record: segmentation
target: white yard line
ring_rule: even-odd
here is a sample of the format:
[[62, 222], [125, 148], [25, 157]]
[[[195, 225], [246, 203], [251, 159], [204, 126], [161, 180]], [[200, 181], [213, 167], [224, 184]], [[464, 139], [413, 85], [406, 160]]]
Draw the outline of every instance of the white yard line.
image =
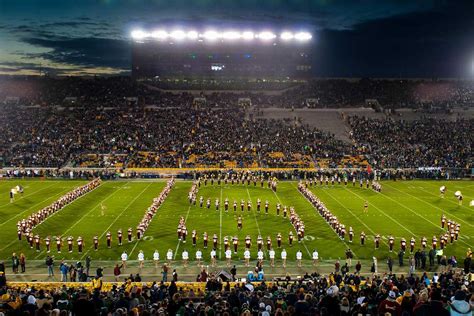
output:
[[[309, 250], [306, 245], [304, 240], [302, 241], [304, 248], [305, 248], [307, 252], [309, 257], [312, 258], [312, 256]], [[278, 200], [281, 205], [282, 203], [279, 197], [275, 191], [273, 189], [272, 191]], [[298, 231], [297, 233], [295, 229], [295, 231], [298, 236]], [[291, 225], [293, 228], [294, 229], [293, 225]]]
[[[116, 222], [119, 218], [121, 218], [124, 213], [145, 191], [149, 188], [152, 183], [152, 182], [147, 186], [130, 202], [115, 219], [108, 227], [99, 237], [99, 240], [103, 238], [103, 237], [110, 229]], [[91, 245], [86, 253], [82, 256], [80, 260], [82, 260], [89, 252], [93, 245]]]
[[[400, 190], [397, 188], [388, 184], [384, 183], [386, 185], [402, 193], [409, 195], [422, 202], [435, 208], [440, 210], [444, 212], [443, 209], [431, 203], [421, 199], [416, 196], [404, 191]], [[458, 217], [452, 214], [450, 214], [448, 215], [455, 218], [458, 220], [463, 222], [469, 226], [474, 227], [474, 225], [473, 225]]]
[[[18, 197], [18, 200], [20, 200], [27, 197], [35, 194], [42, 191], [47, 189], [54, 185], [54, 183], [52, 184], [47, 186], [33, 192], [23, 196]], [[0, 208], [10, 206], [15, 203], [10, 203], [11, 202], [1, 205], [0, 204]]]
[[[390, 219], [395, 223], [406, 231], [413, 237], [417, 236], [417, 235], [404, 226], [402, 225], [392, 217], [386, 213], [381, 209], [374, 205], [371, 206], [373, 207]], [[363, 197], [358, 194], [353, 192], [347, 188], [343, 188], [346, 190], [356, 196], [363, 201], [367, 201]]]

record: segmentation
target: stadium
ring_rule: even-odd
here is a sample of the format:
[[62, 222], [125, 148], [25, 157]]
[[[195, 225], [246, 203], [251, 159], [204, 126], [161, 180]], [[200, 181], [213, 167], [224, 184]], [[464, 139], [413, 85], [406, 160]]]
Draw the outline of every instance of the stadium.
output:
[[317, 29], [296, 25], [243, 27], [227, 24], [172, 24], [131, 28], [125, 37], [130, 52], [127, 75], [13, 75], [0, 71], [0, 226], [0, 313], [7, 315], [415, 315], [472, 315], [474, 288], [472, 249], [474, 245], [474, 168], [473, 164], [474, 106], [474, 81], [470, 78], [396, 78], [318, 77], [315, 73], [321, 53]]

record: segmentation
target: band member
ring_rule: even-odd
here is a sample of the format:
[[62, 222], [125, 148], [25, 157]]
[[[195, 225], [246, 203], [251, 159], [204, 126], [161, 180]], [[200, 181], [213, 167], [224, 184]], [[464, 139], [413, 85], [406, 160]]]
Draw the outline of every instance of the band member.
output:
[[243, 199], [242, 199], [240, 203], [241, 211], [243, 212], [244, 211], [245, 203]]
[[437, 246], [437, 237], [435, 236], [433, 236], [432, 241], [432, 249], [436, 250]]
[[215, 202], [215, 210], [218, 211], [219, 211], [220, 206], [220, 202], [219, 199], [216, 199]]
[[193, 230], [192, 233], [192, 243], [194, 247], [197, 245], [197, 234], [196, 230]]
[[18, 227], [17, 232], [19, 242], [20, 240], [21, 242], [22, 236], [22, 232], [21, 227]]
[[84, 242], [83, 241], [82, 237], [79, 236], [77, 240], [78, 250], [79, 253], [82, 253], [83, 249]]
[[360, 241], [361, 245], [364, 245], [365, 241], [366, 234], [362, 231], [360, 234]]
[[251, 200], [248, 200], [247, 204], [247, 208], [248, 212], [250, 212], [252, 207]]
[[99, 242], [98, 236], [94, 236], [93, 239], [94, 246], [94, 250], [96, 251], [98, 250]]
[[353, 239], [354, 231], [353, 233], [353, 229], [350, 225], [349, 230], [349, 242], [352, 243]]
[[412, 253], [414, 252], [415, 244], [415, 239], [412, 237], [410, 240], [410, 252]]
[[421, 244], [423, 249], [425, 249], [427, 246], [427, 239], [426, 237], [422, 237]]
[[276, 206], [276, 213], [278, 217], [280, 214], [280, 212], [281, 206], [279, 202]]
[[35, 235], [34, 238], [34, 240], [37, 253], [38, 252], [40, 251], [40, 239], [39, 235]]
[[51, 252], [50, 251], [50, 246], [51, 240], [49, 236], [48, 235], [45, 239], [45, 242], [47, 253]]
[[450, 236], [450, 243], [453, 243], [455, 238], [455, 231], [453, 230], [451, 230], [449, 234]]
[[443, 214], [441, 218], [441, 228], [444, 229], [446, 222], [446, 218], [444, 214]]
[[442, 234], [440, 237], [440, 249], [443, 250], [445, 246], [445, 242], [444, 237]]
[[212, 249], [210, 254], [211, 258], [211, 266], [214, 267], [216, 266], [217, 257], [216, 250], [215, 248], [213, 249]]
[[270, 251], [272, 245], [272, 241], [270, 236], [267, 236], [267, 250]]
[[138, 226], [136, 230], [136, 235], [138, 240], [140, 240], [142, 235], [142, 230], [141, 226]]
[[283, 249], [281, 253], [282, 265], [284, 269], [286, 266], [287, 253], [285, 249]]
[[235, 213], [237, 209], [237, 203], [235, 199], [233, 202], [233, 209]]
[[210, 209], [211, 203], [211, 201], [209, 197], [206, 202], [206, 208], [209, 209]]
[[272, 247], [269, 251], [270, 265], [272, 267], [274, 267], [275, 257], [275, 252]]
[[243, 218], [239, 215], [237, 222], [237, 226], [238, 230], [241, 230], [243, 226], [242, 219]]
[[368, 206], [369, 208], [368, 201], [365, 201], [364, 206], [364, 213], [367, 213], [368, 211]]
[[393, 250], [394, 242], [394, 238], [393, 236], [389, 236], [389, 251], [392, 252]]
[[233, 243], [234, 251], [235, 255], [237, 253], [238, 243], [238, 237], [236, 236], [233, 237]]
[[33, 233], [30, 232], [28, 235], [28, 242], [30, 246], [30, 249], [33, 249], [34, 238]]
[[186, 239], [188, 232], [186, 227], [185, 226], [181, 229], [182, 241], [184, 243], [186, 243]]
[[289, 234], [288, 238], [289, 240], [289, 246], [292, 247], [292, 245], [294, 237], [292, 231], [290, 231]]
[[61, 253], [61, 247], [62, 243], [61, 238], [60, 236], [57, 236], [56, 239], [57, 252], [60, 253]]
[[441, 186], [440, 189], [440, 197], [443, 198], [444, 198], [445, 192], [446, 192], [446, 188], [445, 186]]
[[131, 227], [127, 229], [129, 230], [127, 232], [128, 236], [128, 242], [130, 243], [132, 240], [132, 235], [133, 231]]
[[257, 246], [258, 250], [261, 250], [263, 247], [263, 239], [261, 235], [258, 235], [257, 240]]
[[404, 238], [402, 238], [400, 242], [401, 248], [401, 250], [405, 252], [406, 250], [406, 239]]
[[269, 203], [267, 199], [265, 202], [265, 214], [268, 214], [269, 208]]
[[71, 236], [70, 235], [67, 239], [68, 247], [68, 251], [71, 253], [73, 250], [73, 237]]
[[352, 182], [353, 187], [355, 187], [356, 181], [356, 177], [354, 176], [353, 175]]
[[250, 249], [251, 245], [251, 238], [248, 234], [245, 239], [245, 245], [246, 249]]
[[257, 202], [257, 212], [260, 213], [261, 207], [261, 201], [258, 197]]
[[229, 240], [227, 236], [224, 236], [224, 251], [227, 251], [230, 247]]
[[216, 249], [217, 249], [218, 238], [216, 234], [214, 234], [213, 237], [213, 248]]
[[155, 269], [159, 268], [158, 267], [159, 259], [159, 254], [158, 250], [155, 250], [154, 254], [153, 252], [153, 260], [155, 264]]
[[117, 233], [118, 239], [118, 243], [120, 247], [122, 244], [122, 240], [123, 234], [121, 229], [119, 229]]
[[208, 236], [207, 232], [204, 232], [203, 237], [203, 244], [205, 249], [207, 249], [208, 245]]
[[224, 206], [225, 204], [225, 212], [228, 212], [229, 204], [228, 198], [226, 198], [225, 201]]
[[378, 249], [380, 244], [380, 236], [378, 233], [375, 237], [375, 249]]
[[229, 249], [228, 248], [225, 252], [226, 261], [227, 263], [227, 267], [230, 267], [231, 265], [232, 251]]
[[110, 231], [108, 231], [106, 235], [107, 243], [107, 247], [110, 248], [111, 248], [111, 236], [112, 236]]
[[203, 196], [200, 196], [199, 203], [201, 209], [203, 207], [203, 203], [204, 199]]
[[247, 267], [249, 266], [250, 256], [250, 252], [248, 248], [244, 251], [245, 266]]
[[282, 241], [282, 237], [281, 233], [278, 233], [277, 236], [277, 244], [278, 248], [281, 248]]

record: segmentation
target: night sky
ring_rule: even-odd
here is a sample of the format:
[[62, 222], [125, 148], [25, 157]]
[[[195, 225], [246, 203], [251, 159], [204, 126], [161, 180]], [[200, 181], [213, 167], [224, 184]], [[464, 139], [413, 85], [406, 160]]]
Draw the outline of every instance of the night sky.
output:
[[308, 30], [313, 33], [313, 67], [315, 76], [333, 77], [474, 77], [474, 1], [370, 0], [347, 1], [337, 0], [223, 0], [219, 1], [211, 0], [186, 1], [182, 0], [23, 0], [0, 0], [0, 74], [39, 74], [40, 70], [59, 75], [128, 74], [131, 62], [130, 33], [135, 28], [150, 28], [155, 25], [169, 25], [173, 27], [194, 25], [201, 26], [211, 25], [216, 26], [251, 27], [255, 29], [288, 27]]

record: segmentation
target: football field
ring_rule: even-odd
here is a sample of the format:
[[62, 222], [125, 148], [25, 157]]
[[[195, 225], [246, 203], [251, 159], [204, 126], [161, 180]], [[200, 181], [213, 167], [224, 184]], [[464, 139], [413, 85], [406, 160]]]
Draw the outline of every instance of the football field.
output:
[[[469, 202], [474, 199], [474, 183], [469, 181], [382, 181], [383, 189], [381, 193], [351, 185], [314, 186], [310, 188], [347, 229], [352, 226], [354, 230], [354, 241], [350, 244], [347, 233], [345, 240], [341, 240], [314, 208], [299, 192], [295, 181], [281, 181], [276, 192], [259, 185], [225, 184], [201, 185], [197, 194], [198, 202], [194, 205], [189, 204], [188, 195], [193, 182], [177, 180], [165, 201], [158, 210], [141, 240], [136, 239], [135, 229], [153, 198], [158, 196], [165, 185], [166, 181], [136, 180], [104, 181], [98, 188], [81, 197], [50, 217], [32, 231], [42, 238], [39, 252], [30, 248], [25, 239], [19, 241], [17, 235], [17, 222], [51, 203], [65, 193], [86, 182], [71, 180], [1, 180], [0, 188], [0, 257], [7, 262], [13, 252], [25, 254], [28, 260], [44, 260], [47, 254], [43, 239], [47, 236], [61, 236], [63, 240], [63, 251], [58, 254], [53, 240], [50, 253], [57, 259], [82, 260], [89, 254], [94, 260], [118, 261], [122, 252], [126, 250], [131, 260], [136, 260], [140, 249], [144, 252], [146, 260], [151, 260], [155, 248], [160, 254], [160, 259], [164, 259], [168, 250], [172, 249], [174, 260], [181, 261], [182, 251], [187, 250], [192, 260], [197, 249], [203, 250], [204, 262], [209, 262], [213, 234], [218, 236], [217, 258], [224, 260], [224, 237], [239, 237], [238, 253], [233, 254], [232, 261], [239, 264], [243, 263], [244, 240], [248, 234], [252, 239], [251, 258], [255, 261], [257, 253], [257, 235], [263, 236], [266, 251], [266, 240], [269, 235], [279, 260], [281, 249], [276, 248], [276, 235], [282, 233], [282, 247], [288, 252], [288, 261], [294, 264], [297, 250], [301, 250], [305, 261], [311, 260], [311, 254], [316, 248], [322, 261], [343, 258], [347, 247], [352, 249], [356, 259], [369, 259], [375, 256], [381, 260], [391, 256], [395, 259], [400, 246], [400, 238], [406, 238], [408, 249], [410, 237], [416, 238], [416, 248], [420, 247], [421, 236], [427, 237], [429, 249], [433, 235], [439, 237], [442, 233], [440, 219], [442, 214], [461, 225], [459, 239], [445, 248], [445, 255], [455, 255], [462, 260], [467, 248], [474, 246], [474, 208], [469, 206]], [[293, 208], [305, 224], [305, 239], [299, 244], [294, 229], [288, 218], [276, 215], [276, 203]], [[179, 241], [176, 232], [180, 216], [185, 218], [188, 235], [186, 243]], [[14, 202], [10, 204], [8, 191], [18, 183], [25, 187], [24, 196], [16, 196]], [[67, 252], [66, 239], [69, 235], [75, 238], [73, 252]], [[85, 246], [83, 253], [78, 253], [76, 239], [80, 236], [84, 238]], [[378, 233], [383, 237], [379, 249], [375, 251], [373, 237]], [[461, 207], [454, 196], [455, 190], [460, 190], [465, 198]], [[123, 246], [117, 244], [117, 232], [120, 228], [125, 233]], [[388, 235], [395, 237], [394, 253], [388, 251]], [[112, 235], [112, 248], [106, 248], [106, 234], [109, 230]], [[202, 236], [205, 231], [209, 236], [209, 247], [204, 250]], [[448, 186], [445, 198], [439, 197], [439, 188], [442, 184]], [[359, 235], [362, 230], [367, 234], [365, 246], [359, 244]], [[198, 233], [197, 246], [193, 247], [191, 235], [194, 229]], [[296, 237], [291, 248], [288, 243], [288, 234], [291, 230]], [[133, 230], [133, 240], [128, 243], [126, 231], [130, 226]], [[93, 236], [99, 236], [99, 249], [94, 251]], [[242, 216], [243, 230], [237, 228], [237, 217]], [[363, 213], [363, 207], [366, 200], [369, 204], [368, 213]], [[224, 202], [229, 199], [229, 211], [224, 211]], [[245, 211], [240, 210], [240, 200], [245, 200]], [[269, 213], [265, 214], [265, 200], [269, 201]], [[204, 207], [199, 206], [199, 196], [204, 197]], [[257, 199], [261, 200], [261, 211], [257, 212]], [[218, 211], [214, 205], [217, 198], [221, 203]], [[246, 210], [249, 199], [252, 203], [251, 211]], [[205, 207], [208, 197], [211, 201], [210, 209]], [[237, 212], [233, 210], [233, 200], [237, 201]]]

